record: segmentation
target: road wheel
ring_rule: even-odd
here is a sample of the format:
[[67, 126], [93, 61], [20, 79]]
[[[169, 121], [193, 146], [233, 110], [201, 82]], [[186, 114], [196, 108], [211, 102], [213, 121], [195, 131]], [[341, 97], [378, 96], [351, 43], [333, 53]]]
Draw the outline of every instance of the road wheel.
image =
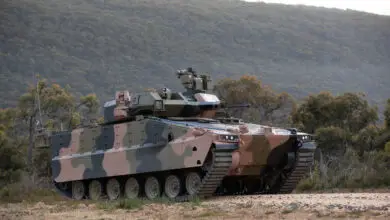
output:
[[102, 197], [103, 191], [101, 182], [97, 180], [92, 180], [89, 184], [88, 190], [89, 198], [92, 200], [98, 200]]
[[186, 190], [189, 195], [193, 195], [197, 193], [197, 191], [199, 188], [201, 184], [201, 179], [200, 175], [196, 172], [190, 172], [186, 177], [185, 184]]
[[180, 193], [181, 189], [181, 185], [179, 177], [175, 175], [170, 175], [166, 178], [165, 183], [165, 189], [164, 191], [167, 197], [172, 198], [173, 198], [177, 197]]
[[126, 198], [133, 199], [138, 197], [140, 191], [140, 187], [138, 182], [136, 178], [132, 177], [128, 178], [125, 184], [125, 194]]
[[161, 194], [161, 189], [160, 184], [157, 178], [152, 176], [150, 177], [148, 177], [145, 183], [145, 193], [147, 198], [151, 200], [156, 198], [160, 196]]
[[107, 195], [109, 200], [115, 200], [119, 198], [121, 190], [119, 181], [115, 178], [110, 178], [112, 179], [109, 179], [106, 185], [106, 189]]
[[73, 182], [72, 183], [72, 197], [77, 200], [80, 200], [84, 198], [85, 194], [85, 184], [81, 181], [75, 181]]

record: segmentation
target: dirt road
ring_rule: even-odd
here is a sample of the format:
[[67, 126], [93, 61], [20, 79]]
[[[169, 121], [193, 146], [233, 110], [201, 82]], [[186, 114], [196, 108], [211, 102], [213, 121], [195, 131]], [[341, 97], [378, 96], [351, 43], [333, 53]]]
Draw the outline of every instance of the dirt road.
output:
[[171, 219], [336, 219], [390, 219], [390, 193], [347, 193], [343, 194], [301, 194], [279, 195], [242, 196], [226, 197], [219, 197], [200, 202], [177, 203], [175, 204], [159, 203], [139, 205], [139, 204], [127, 206], [121, 209], [120, 206], [104, 203], [90, 203], [85, 204], [78, 202], [57, 202], [53, 204], [41, 202], [31, 204], [29, 203], [7, 204], [0, 206], [0, 219], [59, 219], [162, 219], [166, 220]]

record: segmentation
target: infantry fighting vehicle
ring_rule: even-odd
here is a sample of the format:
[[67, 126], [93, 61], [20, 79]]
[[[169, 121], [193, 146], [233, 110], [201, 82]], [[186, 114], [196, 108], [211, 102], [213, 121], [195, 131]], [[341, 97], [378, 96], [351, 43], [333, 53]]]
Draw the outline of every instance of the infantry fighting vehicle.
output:
[[293, 130], [282, 129], [247, 123], [231, 117], [218, 117], [217, 112], [221, 107], [221, 102], [217, 96], [207, 92], [210, 88], [210, 78], [206, 75], [198, 75], [190, 68], [176, 73], [187, 91], [181, 92], [173, 92], [166, 88], [156, 91], [131, 93], [127, 91], [116, 92], [115, 99], [104, 104], [104, 124], [78, 128], [71, 131], [62, 131], [49, 134], [43, 132], [38, 141], [51, 147], [52, 157], [51, 165], [54, 185], [63, 194], [76, 199], [88, 198], [95, 200], [105, 197], [112, 200], [121, 197], [132, 198], [143, 196], [151, 199], [164, 195], [169, 198], [179, 201], [184, 201], [194, 196], [207, 197], [216, 193], [221, 194], [243, 192], [255, 193], [264, 191], [273, 192], [290, 192], [296, 182], [302, 176], [312, 160], [312, 153], [315, 146], [312, 141], [308, 142]]

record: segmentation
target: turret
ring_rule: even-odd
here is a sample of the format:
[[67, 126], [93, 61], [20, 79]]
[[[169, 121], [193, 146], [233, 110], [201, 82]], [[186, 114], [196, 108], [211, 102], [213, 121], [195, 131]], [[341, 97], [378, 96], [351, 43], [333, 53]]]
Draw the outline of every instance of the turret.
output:
[[116, 92], [115, 100], [110, 101], [105, 103], [104, 108], [104, 115], [105, 123], [116, 123], [122, 121], [133, 120], [138, 117], [151, 115], [157, 117], [205, 117], [210, 118], [214, 117], [216, 109], [220, 107], [220, 100], [213, 94], [206, 93], [210, 88], [211, 78], [207, 75], [198, 75], [190, 68], [183, 70], [179, 70], [175, 73], [186, 90], [185, 92], [173, 92], [167, 88], [163, 88], [157, 91], [140, 92], [136, 93], [131, 93], [128, 91], [120, 91]]

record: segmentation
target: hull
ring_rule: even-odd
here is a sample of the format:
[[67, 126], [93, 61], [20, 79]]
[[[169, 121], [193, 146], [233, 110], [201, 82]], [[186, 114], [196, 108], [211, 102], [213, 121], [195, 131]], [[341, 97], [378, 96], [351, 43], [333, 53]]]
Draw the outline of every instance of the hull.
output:
[[[234, 169], [229, 171], [229, 173], [223, 180], [222, 185], [217, 193], [219, 195], [256, 194], [264, 194], [291, 193], [296, 187], [300, 180], [304, 178], [314, 163], [314, 154], [316, 150], [316, 145], [314, 140], [302, 138], [305, 136], [310, 138], [310, 135], [303, 133], [297, 134], [293, 134], [285, 129], [282, 133], [280, 129], [269, 128], [272, 131], [264, 132], [251, 132], [247, 130], [246, 134], [240, 134], [241, 143], [238, 150], [233, 153], [233, 164], [237, 164]], [[252, 128], [257, 126], [249, 124]]]
[[[173, 121], [154, 118], [146, 118], [141, 120], [117, 124], [75, 129], [71, 132], [61, 132], [51, 136], [53, 183], [62, 194], [76, 199], [95, 198], [97, 192], [99, 198], [106, 194], [111, 200], [120, 196], [112, 196], [116, 186], [121, 191], [120, 195], [126, 197], [125, 193], [130, 180], [138, 186], [137, 196], [142, 196], [143, 190], [147, 197], [151, 198], [155, 195], [161, 196], [164, 190], [170, 190], [163, 187], [170, 184], [169, 180], [180, 180], [180, 185], [184, 185], [178, 194], [169, 195], [173, 200], [185, 201], [195, 196], [207, 197], [213, 194], [232, 165], [232, 152], [238, 148], [238, 140], [221, 140], [221, 135], [229, 135], [229, 133], [218, 130], [204, 129], [192, 126], [187, 123], [178, 123]], [[196, 190], [191, 189], [191, 179], [198, 183]], [[98, 188], [94, 195], [89, 195], [93, 186]], [[157, 190], [156, 194], [151, 194], [151, 190]], [[154, 185], [147, 184], [154, 181]], [[151, 186], [159, 186], [152, 189]]]
[[286, 152], [286, 156], [279, 158], [280, 164], [276, 166], [268, 165], [261, 165], [243, 166], [242, 170], [251, 171], [246, 173], [229, 173], [222, 182], [222, 187], [217, 193], [217, 195], [244, 195], [267, 194], [281, 194], [292, 193], [300, 181], [306, 177], [314, 163], [314, 157], [316, 146], [314, 142], [309, 142], [303, 144], [300, 148], [293, 152]]
[[231, 172], [231, 175], [259, 175], [264, 168], [268, 166], [272, 166], [275, 167], [280, 165], [281, 161], [285, 156], [287, 152], [293, 152], [295, 149], [295, 138], [289, 135], [267, 134], [252, 134], [245, 135], [240, 135], [242, 142], [240, 145], [238, 150], [239, 154], [239, 165], [236, 170]]
[[[215, 195], [274, 193], [290, 193], [307, 172], [308, 168], [312, 165], [315, 146], [314, 142], [303, 143], [298, 140], [297, 136], [285, 131], [281, 132], [259, 125], [251, 125], [243, 132], [236, 132], [241, 127], [219, 123], [204, 123], [153, 118], [146, 118], [141, 120], [108, 125], [76, 129], [71, 132], [61, 132], [51, 136], [52, 162], [53, 183], [61, 194], [74, 199], [90, 199], [103, 198], [116, 199], [122, 197], [133, 198], [125, 193], [131, 188], [128, 183], [132, 181], [137, 187], [136, 197], [146, 197], [153, 199], [149, 182], [154, 181], [156, 198], [167, 194], [170, 199], [177, 201], [187, 201], [194, 197], [209, 197]], [[170, 179], [175, 179], [180, 186], [180, 192], [169, 194]], [[197, 182], [197, 190], [191, 190], [190, 182], [192, 176]], [[238, 138], [221, 140], [226, 135]], [[91, 186], [100, 189], [91, 194]], [[113, 196], [114, 191], [120, 193]]]

